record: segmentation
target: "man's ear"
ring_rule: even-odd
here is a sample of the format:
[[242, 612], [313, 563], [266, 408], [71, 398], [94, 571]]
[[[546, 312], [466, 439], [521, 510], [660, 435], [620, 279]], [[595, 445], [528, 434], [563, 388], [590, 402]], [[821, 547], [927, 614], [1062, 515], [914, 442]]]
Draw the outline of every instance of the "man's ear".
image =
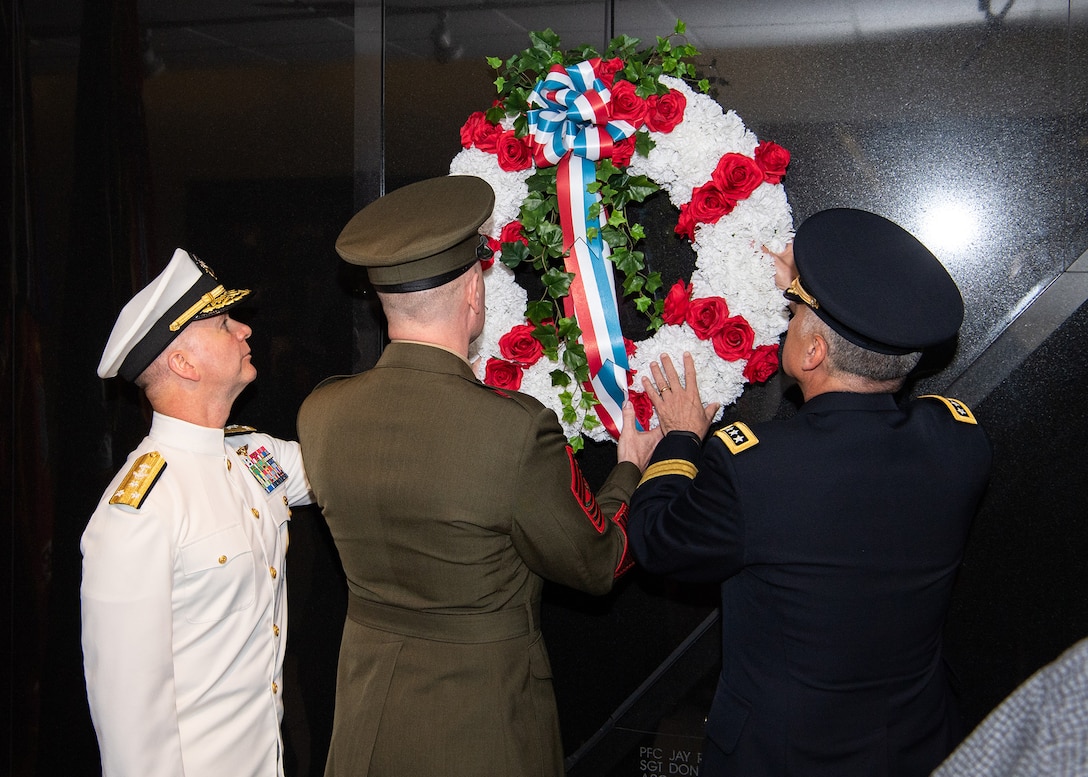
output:
[[188, 358], [186, 351], [179, 349], [168, 352], [166, 359], [166, 364], [169, 370], [183, 379], [197, 381], [200, 379], [199, 369]]
[[807, 339], [802, 357], [802, 369], [807, 370], [813, 370], [823, 364], [827, 356], [828, 348], [826, 340], [819, 333], [810, 333]]
[[466, 301], [470, 308], [477, 314], [482, 312], [483, 302], [481, 291], [482, 285], [482, 279], [478, 277], [479, 270], [475, 268], [466, 273]]

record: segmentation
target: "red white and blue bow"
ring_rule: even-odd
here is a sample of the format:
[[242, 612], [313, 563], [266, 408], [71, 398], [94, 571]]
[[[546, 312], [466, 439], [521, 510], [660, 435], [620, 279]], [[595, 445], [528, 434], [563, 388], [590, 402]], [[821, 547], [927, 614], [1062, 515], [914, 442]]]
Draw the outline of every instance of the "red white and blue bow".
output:
[[629, 363], [620, 326], [615, 282], [609, 259], [611, 249], [601, 235], [608, 216], [601, 208], [598, 216], [590, 218], [590, 207], [600, 201], [600, 195], [587, 189], [596, 179], [596, 161], [612, 156], [614, 145], [635, 133], [635, 127], [626, 121], [609, 121], [611, 92], [594, 74], [594, 64], [600, 60], [588, 60], [565, 68], [557, 65], [535, 87], [528, 102], [541, 107], [527, 111], [528, 124], [537, 167], [557, 165], [557, 192], [567, 271], [575, 275], [564, 303], [565, 315], [577, 317], [589, 366], [590, 388], [599, 402], [595, 411], [612, 436], [617, 437], [622, 426], [622, 405], [626, 397]]

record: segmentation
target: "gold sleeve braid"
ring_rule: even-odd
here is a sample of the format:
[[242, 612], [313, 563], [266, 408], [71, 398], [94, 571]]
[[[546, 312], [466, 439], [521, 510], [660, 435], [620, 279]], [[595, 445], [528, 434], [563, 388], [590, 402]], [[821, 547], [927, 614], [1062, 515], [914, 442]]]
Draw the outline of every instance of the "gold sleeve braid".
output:
[[669, 475], [681, 475], [690, 479], [694, 479], [698, 471], [696, 466], [693, 463], [683, 459], [668, 459], [651, 464], [644, 473], [640, 481], [639, 485], [658, 477]]

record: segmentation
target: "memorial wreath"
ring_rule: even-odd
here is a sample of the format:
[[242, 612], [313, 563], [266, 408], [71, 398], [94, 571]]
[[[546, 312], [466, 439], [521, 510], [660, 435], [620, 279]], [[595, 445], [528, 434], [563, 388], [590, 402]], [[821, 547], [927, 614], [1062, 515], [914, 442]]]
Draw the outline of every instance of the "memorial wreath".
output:
[[[642, 50], [638, 39], [620, 35], [600, 54], [590, 47], [564, 51], [554, 32], [530, 33], [531, 47], [503, 62], [493, 57], [498, 98], [490, 109], [473, 113], [461, 129], [462, 151], [451, 161], [450, 174], [475, 175], [489, 182], [497, 197], [492, 217], [480, 228], [498, 260], [485, 269], [486, 324], [473, 347], [479, 377], [492, 386], [525, 391], [556, 411], [575, 451], [583, 446], [583, 436], [601, 442], [619, 435], [622, 403], [629, 396], [644, 429], [654, 424], [652, 407], [640, 388], [652, 362], [667, 352], [679, 364], [681, 353], [692, 353], [703, 399], [727, 405], [738, 398], [746, 384], [766, 381], [778, 367], [778, 338], [787, 325], [784, 299], [774, 283], [773, 259], [762, 248], [780, 251], [792, 237], [792, 218], [782, 184], [790, 153], [773, 142], [759, 140], [732, 110], [725, 111], [709, 96], [707, 80], [696, 83], [695, 48], [682, 41], [685, 26], [679, 21], [673, 34]], [[677, 209], [676, 240], [688, 240], [697, 255], [693, 271], [666, 290], [640, 248], [645, 227], [628, 219], [630, 209], [661, 189]], [[633, 343], [620, 328], [620, 301], [644, 316], [649, 336]], [[540, 283], [519, 283], [515, 271], [524, 278], [527, 272]], [[526, 288], [540, 287], [532, 300]]]

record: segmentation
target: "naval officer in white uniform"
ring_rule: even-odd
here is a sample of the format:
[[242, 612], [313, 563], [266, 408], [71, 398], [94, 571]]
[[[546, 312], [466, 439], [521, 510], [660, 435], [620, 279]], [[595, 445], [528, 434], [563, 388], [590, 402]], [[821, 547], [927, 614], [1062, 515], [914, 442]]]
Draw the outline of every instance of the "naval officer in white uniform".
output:
[[282, 669], [286, 644], [287, 606], [285, 564], [290, 506], [313, 501], [297, 444], [240, 428], [224, 429], [234, 399], [256, 376], [247, 341], [252, 331], [226, 312], [250, 292], [224, 289], [207, 266], [179, 248], [166, 269], [123, 308], [109, 338], [97, 373], [105, 379], [119, 374], [143, 389], [154, 411], [151, 429], [105, 492], [82, 537], [82, 639], [88, 696], [105, 777], [215, 777], [282, 776]]

